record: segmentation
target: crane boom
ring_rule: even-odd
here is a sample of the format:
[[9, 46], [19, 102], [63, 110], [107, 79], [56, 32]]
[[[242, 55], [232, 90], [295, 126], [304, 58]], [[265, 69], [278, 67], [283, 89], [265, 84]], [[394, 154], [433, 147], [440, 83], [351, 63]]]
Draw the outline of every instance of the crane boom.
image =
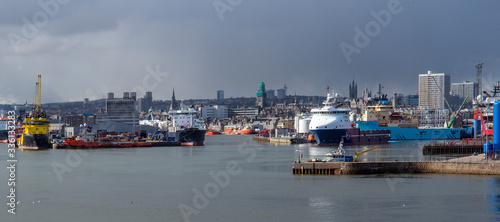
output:
[[375, 149], [379, 148], [379, 146], [377, 146], [372, 148], [356, 153], [355, 154], [355, 162], [358, 162], [358, 155], [360, 155]]
[[33, 108], [33, 113], [42, 113], [43, 111], [41, 105], [41, 75], [38, 75], [38, 80], [36, 84], [34, 97]]
[[450, 122], [447, 128], [451, 128], [451, 127], [453, 124], [456, 118], [463, 107], [463, 106], [468, 98], [469, 96], [468, 94], [457, 111], [450, 121]]
[[444, 93], [434, 77], [435, 76], [431, 76], [434, 81], [440, 92], [441, 94], [442, 92], [444, 96], [443, 97], [446, 104], [451, 114], [452, 112], [452, 110], [446, 98], [446, 94]]

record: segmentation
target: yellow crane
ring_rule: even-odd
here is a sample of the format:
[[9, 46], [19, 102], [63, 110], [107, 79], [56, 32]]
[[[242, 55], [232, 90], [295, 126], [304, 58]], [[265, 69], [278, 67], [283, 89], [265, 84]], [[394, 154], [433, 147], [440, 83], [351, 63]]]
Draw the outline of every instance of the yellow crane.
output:
[[356, 153], [355, 154], [355, 162], [358, 162], [358, 155], [360, 155], [375, 149], [379, 148], [379, 146], [377, 146], [372, 148]]
[[33, 109], [31, 113], [28, 114], [24, 120], [23, 127], [23, 134], [18, 138], [17, 142], [18, 148], [22, 149], [29, 149], [34, 150], [43, 149], [47, 149], [50, 145], [48, 136], [50, 124], [45, 114], [42, 109], [41, 102], [41, 75], [38, 75], [38, 79], [35, 90], [33, 105]]
[[38, 75], [38, 81], [36, 82], [36, 86], [35, 90], [33, 106], [33, 114], [39, 114], [43, 112], [41, 104], [41, 75]]

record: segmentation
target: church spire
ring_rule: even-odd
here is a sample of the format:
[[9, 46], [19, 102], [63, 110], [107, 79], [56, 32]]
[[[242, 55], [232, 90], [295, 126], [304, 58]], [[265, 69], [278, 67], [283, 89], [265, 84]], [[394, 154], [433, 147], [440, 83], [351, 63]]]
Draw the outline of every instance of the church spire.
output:
[[173, 87], [172, 96], [170, 107], [170, 110], [177, 110], [179, 109], [177, 103], [175, 96], [175, 90]]

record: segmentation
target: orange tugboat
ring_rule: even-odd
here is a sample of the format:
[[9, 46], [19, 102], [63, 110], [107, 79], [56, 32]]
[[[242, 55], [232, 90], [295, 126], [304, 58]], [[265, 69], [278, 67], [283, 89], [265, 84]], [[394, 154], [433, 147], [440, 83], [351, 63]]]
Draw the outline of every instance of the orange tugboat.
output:
[[215, 131], [209, 130], [209, 131], [204, 134], [207, 135], [220, 135], [221, 133], [217, 131]]
[[225, 130], [221, 133], [225, 135], [229, 135], [233, 134], [233, 129], [231, 128], [228, 128], [224, 129]]
[[251, 129], [250, 129], [246, 128], [248, 129], [242, 129], [238, 131], [239, 134], [244, 135], [252, 134], [256, 134], [255, 130]]

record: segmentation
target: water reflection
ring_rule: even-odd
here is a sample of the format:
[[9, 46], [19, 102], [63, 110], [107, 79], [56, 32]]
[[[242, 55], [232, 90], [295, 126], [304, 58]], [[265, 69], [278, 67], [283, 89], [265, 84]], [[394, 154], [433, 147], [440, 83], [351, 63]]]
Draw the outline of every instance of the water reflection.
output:
[[490, 186], [489, 185], [490, 191], [488, 196], [490, 207], [490, 209], [494, 212], [492, 213], [496, 215], [500, 214], [500, 192], [499, 194], [500, 188], [500, 178], [496, 177], [491, 177], [489, 182]]
[[334, 212], [335, 211], [333, 211], [335, 203], [334, 202], [329, 200], [325, 197], [311, 197], [308, 202], [309, 208], [310, 206], [315, 214], [319, 214], [328, 215], [332, 217], [333, 220]]
[[177, 154], [177, 155], [184, 156], [191, 156], [198, 155], [204, 152], [205, 151], [203, 146], [198, 146], [186, 147], [182, 147], [182, 146], [175, 149]]
[[[368, 152], [359, 156], [359, 161], [421, 161], [425, 159], [422, 153], [422, 146], [430, 141], [392, 141], [385, 144], [357, 145], [351, 145], [343, 147], [346, 153], [350, 155], [378, 146], [379, 148]], [[317, 146], [314, 144], [300, 144], [295, 146], [296, 148], [296, 157], [303, 153], [304, 159], [317, 158], [322, 158], [326, 153], [330, 153], [338, 148], [337, 146]]]

